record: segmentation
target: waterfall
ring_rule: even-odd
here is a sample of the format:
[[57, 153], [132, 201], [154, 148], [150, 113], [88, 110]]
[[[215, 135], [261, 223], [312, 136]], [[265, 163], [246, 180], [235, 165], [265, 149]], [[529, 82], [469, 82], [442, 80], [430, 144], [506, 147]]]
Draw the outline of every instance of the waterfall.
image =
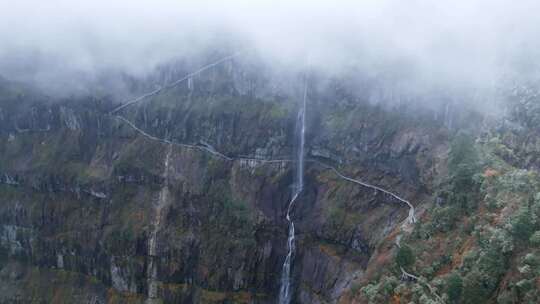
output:
[[191, 91], [193, 90], [193, 77], [189, 77], [187, 82], [188, 90]]
[[155, 205], [155, 216], [153, 220], [153, 228], [150, 233], [149, 239], [148, 250], [149, 262], [147, 270], [147, 280], [148, 286], [146, 303], [151, 304], [157, 299], [158, 291], [158, 285], [157, 262], [158, 257], [157, 246], [157, 241], [158, 233], [161, 227], [164, 215], [163, 212], [169, 201], [169, 185], [168, 181], [170, 160], [172, 151], [172, 145], [169, 144], [164, 161], [164, 171], [163, 175], [164, 179], [164, 184], [160, 191], [158, 199]]
[[286, 216], [289, 225], [288, 242], [288, 252], [282, 267], [281, 284], [278, 304], [286, 304], [290, 303], [291, 297], [291, 266], [294, 255], [295, 247], [295, 232], [294, 223], [290, 216], [293, 205], [299, 196], [303, 189], [304, 156], [305, 134], [305, 120], [307, 91], [307, 79], [306, 77], [304, 85], [303, 99], [301, 107], [298, 113], [297, 123], [298, 135], [298, 145], [296, 158], [297, 166], [296, 166], [292, 197], [289, 203]]
[[451, 102], [449, 102], [446, 104], [444, 118], [444, 122], [447, 128], [450, 129], [452, 128], [452, 123]]

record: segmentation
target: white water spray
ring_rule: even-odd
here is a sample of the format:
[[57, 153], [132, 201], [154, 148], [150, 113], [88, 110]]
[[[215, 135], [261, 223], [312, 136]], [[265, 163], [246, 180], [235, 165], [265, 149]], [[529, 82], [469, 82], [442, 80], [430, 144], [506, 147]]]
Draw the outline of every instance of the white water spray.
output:
[[280, 291], [278, 304], [288, 304], [291, 300], [291, 266], [295, 250], [295, 232], [294, 223], [291, 218], [290, 215], [293, 205], [299, 196], [303, 189], [304, 157], [305, 133], [305, 120], [307, 91], [307, 77], [304, 85], [303, 100], [301, 108], [299, 111], [297, 123], [299, 127], [299, 137], [297, 153], [297, 165], [295, 175], [294, 189], [293, 194], [288, 206], [286, 217], [289, 224], [288, 243], [288, 252], [283, 265], [282, 270]]

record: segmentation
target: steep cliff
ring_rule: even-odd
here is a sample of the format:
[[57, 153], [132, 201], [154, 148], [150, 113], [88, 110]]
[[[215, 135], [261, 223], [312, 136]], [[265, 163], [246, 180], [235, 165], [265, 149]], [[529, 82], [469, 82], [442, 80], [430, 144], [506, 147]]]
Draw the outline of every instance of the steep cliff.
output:
[[[0, 303], [274, 303], [277, 299], [281, 266], [285, 258], [288, 226], [285, 219], [292, 181], [295, 118], [301, 90], [283, 80], [253, 74], [248, 68], [224, 64], [192, 77], [185, 83], [163, 91], [143, 101], [110, 113], [118, 105], [105, 97], [77, 97], [61, 100], [46, 97], [21, 85], [2, 81], [0, 96], [0, 250]], [[448, 173], [447, 164], [450, 139], [454, 134], [433, 111], [402, 103], [397, 104], [371, 103], [369, 94], [360, 94], [334, 81], [312, 77], [308, 94], [305, 183], [303, 191], [292, 212], [297, 228], [297, 250], [292, 269], [294, 303], [346, 303], [365, 300], [359, 289], [391, 273], [400, 274], [393, 261], [401, 239], [420, 247], [410, 224], [402, 231], [410, 210], [407, 204], [384, 192], [352, 182], [345, 177], [381, 187], [411, 202], [421, 222], [430, 217], [431, 209]], [[185, 71], [167, 72], [171, 79]]]

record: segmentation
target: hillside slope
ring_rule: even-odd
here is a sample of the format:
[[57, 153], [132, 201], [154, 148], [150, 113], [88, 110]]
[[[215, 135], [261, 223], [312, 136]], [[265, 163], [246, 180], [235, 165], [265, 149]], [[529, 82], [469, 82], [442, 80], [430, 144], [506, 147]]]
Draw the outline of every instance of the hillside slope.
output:
[[[116, 105], [105, 97], [47, 98], [24, 86], [2, 80], [0, 95], [0, 303], [275, 303], [278, 294], [281, 266], [286, 255], [287, 223], [285, 219], [292, 183], [295, 120], [299, 95], [295, 89], [275, 89], [277, 82], [225, 64], [193, 77], [191, 85], [177, 86], [111, 114]], [[414, 105], [371, 103], [367, 95], [353, 94], [349, 88], [315, 77], [310, 82], [307, 116], [305, 189], [292, 213], [297, 225], [297, 250], [292, 271], [295, 303], [428, 303], [432, 301], [462, 303], [533, 303], [538, 300], [539, 275], [537, 259], [539, 206], [537, 165], [538, 135], [535, 123], [519, 128], [519, 132], [498, 122], [484, 127], [482, 132], [465, 132], [476, 113], [456, 113], [454, 127], [449, 129], [442, 117], [446, 109], [428, 110]], [[386, 192], [360, 185], [354, 180], [374, 185], [408, 200], [415, 208], [416, 223], [407, 223], [410, 207]], [[524, 122], [523, 111], [514, 113], [511, 126]]]

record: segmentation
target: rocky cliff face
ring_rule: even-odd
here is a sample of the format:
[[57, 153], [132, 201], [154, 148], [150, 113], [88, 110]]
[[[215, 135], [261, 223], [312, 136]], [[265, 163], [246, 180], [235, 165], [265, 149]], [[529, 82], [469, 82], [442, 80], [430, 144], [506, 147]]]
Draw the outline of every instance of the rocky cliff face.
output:
[[[111, 115], [112, 103], [102, 98], [78, 98], [67, 100], [45, 100], [39, 94], [6, 82], [2, 83], [0, 110], [0, 282], [0, 303], [158, 303], [274, 303], [278, 294], [281, 266], [286, 254], [287, 224], [284, 217], [291, 190], [294, 125], [297, 104], [294, 90], [278, 89], [279, 83], [254, 78], [246, 71], [225, 66], [193, 79], [191, 85], [177, 87]], [[400, 110], [369, 103], [366, 96], [356, 96], [345, 89], [313, 81], [308, 106], [306, 189], [293, 211], [297, 229], [297, 252], [293, 266], [294, 298], [296, 303], [343, 303], [352, 284], [377, 275], [377, 268], [395, 248], [392, 240], [408, 212], [407, 206], [390, 196], [346, 181], [327, 168], [329, 164], [347, 176], [375, 184], [407, 198], [420, 210], [433, 190], [435, 177], [444, 173], [447, 131], [429, 114], [402, 106]]]

